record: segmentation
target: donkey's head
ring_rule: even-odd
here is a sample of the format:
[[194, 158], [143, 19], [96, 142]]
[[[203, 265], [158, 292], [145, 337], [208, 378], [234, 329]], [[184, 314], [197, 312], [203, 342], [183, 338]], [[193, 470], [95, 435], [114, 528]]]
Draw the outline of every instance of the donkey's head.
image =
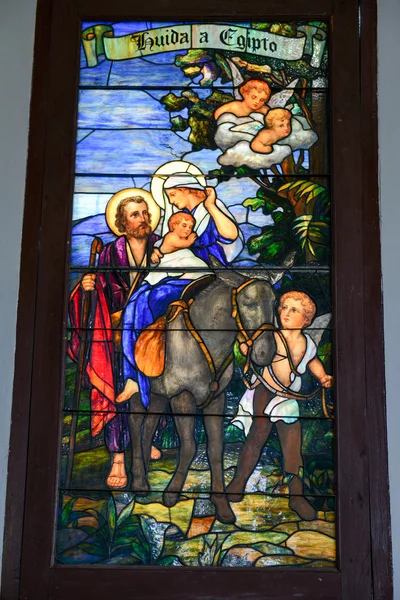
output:
[[[254, 342], [248, 343], [251, 353], [251, 358], [257, 365], [262, 366], [270, 364], [274, 355], [276, 348], [273, 332], [275, 298], [267, 271], [247, 270], [234, 271], [222, 269], [216, 272], [217, 279], [230, 289], [232, 304], [232, 315], [235, 319], [240, 339], [251, 340], [254, 336]], [[222, 266], [213, 258], [212, 266]], [[270, 330], [264, 328], [260, 330], [265, 325], [270, 325]]]
[[[251, 360], [261, 367], [270, 364], [274, 355], [276, 348], [273, 332], [275, 297], [271, 285], [268, 281], [263, 280], [254, 279], [238, 288], [236, 298], [239, 320], [236, 321], [242, 325], [241, 338], [249, 340], [255, 339], [248, 342], [251, 350]], [[270, 329], [262, 329], [264, 325], [270, 326]]]

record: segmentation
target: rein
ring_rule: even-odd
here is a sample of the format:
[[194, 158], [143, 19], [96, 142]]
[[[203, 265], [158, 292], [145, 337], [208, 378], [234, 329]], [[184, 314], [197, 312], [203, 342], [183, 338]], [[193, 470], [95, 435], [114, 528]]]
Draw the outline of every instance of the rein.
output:
[[[290, 399], [303, 400], [310, 400], [319, 393], [320, 388], [308, 395], [301, 394], [293, 391], [281, 384], [281, 389], [273, 388], [262, 376], [258, 374], [252, 363], [250, 349], [257, 338], [264, 332], [275, 332], [280, 338], [284, 346], [291, 371], [297, 376], [301, 375], [294, 366], [287, 342], [281, 331], [275, 329], [274, 325], [270, 323], [264, 323], [250, 336], [244, 327], [240, 316], [240, 312], [237, 300], [239, 293], [249, 285], [258, 280], [250, 279], [241, 284], [238, 288], [232, 288], [231, 296], [232, 316], [235, 320], [238, 330], [237, 338], [238, 342], [246, 344], [249, 350], [246, 357], [246, 362], [243, 372], [245, 376], [251, 365], [256, 378], [270, 391]], [[171, 316], [166, 319], [169, 324], [183, 311], [186, 327], [200, 347], [208, 365], [213, 380], [210, 384], [210, 392], [207, 398], [199, 407], [201, 409], [205, 408], [210, 404], [219, 388], [219, 382], [226, 369], [231, 363], [233, 359], [233, 351], [226, 357], [218, 369], [216, 367], [212, 357], [203, 339], [194, 326], [190, 318], [189, 310], [194, 298], [188, 301], [182, 300], [175, 301], [169, 304], [169, 308], [176, 308]], [[325, 394], [325, 390], [322, 386], [322, 406], [325, 417], [332, 419], [327, 407]], [[252, 388], [243, 376], [243, 383], [250, 389]]]
[[[237, 302], [237, 296], [246, 286], [255, 281], [255, 279], [250, 279], [237, 288], [232, 290], [232, 315], [235, 319], [239, 330], [238, 339], [239, 343], [244, 343], [248, 346], [249, 350], [246, 357], [246, 363], [242, 373], [246, 374], [251, 366], [254, 373], [261, 384], [273, 393], [289, 399], [302, 400], [310, 400], [316, 396], [321, 391], [321, 398], [323, 411], [325, 417], [331, 420], [333, 419], [328, 410], [326, 399], [325, 388], [321, 387], [310, 394], [302, 394], [294, 391], [282, 384], [278, 387], [274, 387], [258, 374], [251, 360], [251, 354], [250, 349], [256, 339], [265, 331], [274, 331], [280, 338], [286, 351], [286, 355], [291, 371], [297, 376], [301, 376], [294, 365], [287, 342], [281, 331], [275, 329], [273, 325], [268, 323], [264, 324], [254, 332], [252, 336], [249, 336], [241, 321], [239, 309]], [[250, 386], [243, 376], [243, 382], [247, 388], [254, 389], [255, 386]]]

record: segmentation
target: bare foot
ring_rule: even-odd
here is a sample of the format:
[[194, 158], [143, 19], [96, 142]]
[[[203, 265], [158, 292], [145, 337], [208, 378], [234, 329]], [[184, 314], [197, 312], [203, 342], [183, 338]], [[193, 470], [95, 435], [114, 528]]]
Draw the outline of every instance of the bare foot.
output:
[[138, 392], [139, 391], [138, 384], [134, 381], [131, 379], [127, 379], [123, 391], [117, 396], [116, 401], [118, 403], [124, 402], [129, 400], [132, 396], [134, 394]]
[[160, 459], [162, 456], [162, 454], [160, 450], [154, 446], [152, 446], [151, 449], [150, 459], [155, 461]]
[[115, 453], [113, 456], [113, 463], [109, 474], [107, 479], [107, 483], [108, 487], [115, 489], [121, 489], [126, 487], [127, 483], [127, 477], [125, 467], [125, 460], [124, 453]]

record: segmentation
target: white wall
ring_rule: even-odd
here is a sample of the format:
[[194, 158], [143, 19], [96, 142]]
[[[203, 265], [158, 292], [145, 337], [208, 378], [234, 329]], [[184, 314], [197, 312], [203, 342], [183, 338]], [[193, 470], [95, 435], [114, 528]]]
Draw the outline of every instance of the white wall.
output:
[[[35, 0], [0, 0], [0, 179], [1, 183], [0, 252], [2, 268], [2, 282], [0, 286], [1, 317], [0, 322], [0, 554], [2, 545], [7, 459], [11, 407], [19, 260], [24, 191], [34, 26]], [[400, 120], [397, 115], [400, 95], [399, 73], [400, 39], [398, 29], [400, 22], [400, 0], [378, 0], [379, 8], [379, 94], [382, 234], [386, 352], [386, 362], [390, 476], [392, 509], [393, 547], [395, 570], [395, 600], [400, 600], [400, 511], [396, 507], [400, 499], [400, 434], [400, 394], [398, 390], [400, 319], [400, 273], [398, 268], [400, 257], [400, 187], [398, 174], [400, 127]]]
[[0, 256], [2, 277], [0, 285], [0, 305], [1, 309], [0, 328], [0, 566], [1, 561], [7, 468], [13, 377], [17, 302], [18, 294], [21, 233], [24, 198], [29, 111], [36, 0], [0, 0], [0, 187], [1, 192], [0, 203], [1, 208], [0, 225]]
[[400, 131], [400, 121], [398, 116], [398, 108], [400, 89], [399, 77], [400, 73], [400, 38], [398, 29], [400, 24], [400, 0], [378, 0], [378, 54], [379, 126], [381, 211], [382, 260], [383, 274], [385, 341], [388, 435], [389, 453], [389, 471], [391, 498], [395, 600], [400, 600], [400, 510], [396, 503], [400, 501], [400, 437], [399, 433], [400, 419], [399, 367], [400, 363], [399, 347], [400, 327], [400, 271], [399, 267], [400, 251], [400, 190], [398, 173], [400, 153], [399, 149]]

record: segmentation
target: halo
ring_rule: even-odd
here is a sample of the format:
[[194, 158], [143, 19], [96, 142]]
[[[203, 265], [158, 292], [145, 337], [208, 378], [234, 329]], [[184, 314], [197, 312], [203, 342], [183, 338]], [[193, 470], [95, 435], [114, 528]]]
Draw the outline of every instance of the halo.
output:
[[193, 164], [186, 161], [171, 161], [161, 166], [156, 172], [152, 178], [151, 187], [151, 193], [153, 196], [159, 207], [165, 209], [165, 201], [163, 187], [165, 182], [168, 177], [177, 173], [182, 173], [186, 172], [196, 177], [200, 184], [205, 187], [207, 186], [206, 179], [201, 170]]
[[147, 202], [149, 213], [151, 216], [151, 228], [153, 232], [156, 228], [160, 219], [160, 207], [155, 201], [151, 193], [145, 190], [138, 188], [126, 188], [113, 195], [106, 206], [105, 215], [108, 227], [115, 235], [119, 236], [124, 235], [119, 232], [115, 225], [115, 217], [118, 204], [123, 200], [131, 196], [141, 196]]

